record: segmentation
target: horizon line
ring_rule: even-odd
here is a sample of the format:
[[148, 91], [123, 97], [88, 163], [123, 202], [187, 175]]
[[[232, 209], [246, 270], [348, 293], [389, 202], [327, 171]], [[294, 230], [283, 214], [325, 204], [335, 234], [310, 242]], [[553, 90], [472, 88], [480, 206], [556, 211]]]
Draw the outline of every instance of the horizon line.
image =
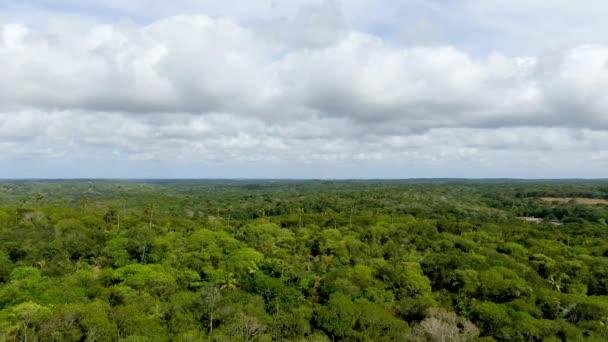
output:
[[420, 177], [398, 178], [321, 178], [307, 177], [298, 178], [280, 177], [258, 178], [236, 177], [232, 178], [208, 177], [193, 178], [183, 177], [106, 177], [77, 177], [55, 178], [32, 177], [18, 178], [7, 177], [5, 178], [0, 178], [0, 182], [9, 181], [399, 181], [422, 180], [446, 180], [461, 181], [490, 180], [525, 181], [608, 181], [608, 178], [593, 178], [577, 177], [555, 178], [521, 178], [517, 177], [513, 178], [509, 177]]

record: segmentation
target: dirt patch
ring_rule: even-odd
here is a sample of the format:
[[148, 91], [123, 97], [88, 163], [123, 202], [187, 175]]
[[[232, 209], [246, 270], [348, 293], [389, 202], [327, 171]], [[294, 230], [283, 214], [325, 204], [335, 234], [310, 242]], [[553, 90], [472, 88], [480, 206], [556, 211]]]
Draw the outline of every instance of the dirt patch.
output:
[[530, 217], [516, 217], [519, 219], [526, 222], [539, 224], [542, 223], [548, 223], [557, 226], [562, 226], [563, 222], [559, 220], [553, 219], [555, 220], [546, 220], [542, 218]]
[[541, 223], [545, 220], [543, 218], [527, 217], [518, 217], [518, 219], [528, 222], [533, 223]]
[[608, 205], [608, 200], [603, 199], [585, 198], [581, 198], [559, 197], [542, 197], [541, 199], [544, 201], [550, 202], [567, 203], [571, 201], [574, 201], [575, 203], [582, 204], [593, 205], [600, 204], [604, 204]]

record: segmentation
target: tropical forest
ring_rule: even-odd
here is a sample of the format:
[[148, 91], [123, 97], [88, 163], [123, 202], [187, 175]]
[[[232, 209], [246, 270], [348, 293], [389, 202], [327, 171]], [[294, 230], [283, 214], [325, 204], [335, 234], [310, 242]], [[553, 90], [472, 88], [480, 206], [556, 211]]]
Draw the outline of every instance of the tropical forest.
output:
[[0, 341], [186, 341], [455, 341], [608, 341], [608, 181], [459, 180], [455, 179], [374, 181], [276, 180], [81, 180], [0, 181]]

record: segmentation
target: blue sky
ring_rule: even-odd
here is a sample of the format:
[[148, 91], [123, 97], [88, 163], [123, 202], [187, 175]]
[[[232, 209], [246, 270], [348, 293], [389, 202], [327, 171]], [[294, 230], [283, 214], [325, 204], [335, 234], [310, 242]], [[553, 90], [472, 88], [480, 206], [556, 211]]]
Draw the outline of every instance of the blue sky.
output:
[[608, 159], [608, 1], [457, 0], [397, 1], [378, 0], [218, 1], [183, 0], [171, 1], [30, 1], [0, 0], [0, 178], [59, 178], [82, 177], [121, 178], [388, 178], [437, 177], [606, 178]]

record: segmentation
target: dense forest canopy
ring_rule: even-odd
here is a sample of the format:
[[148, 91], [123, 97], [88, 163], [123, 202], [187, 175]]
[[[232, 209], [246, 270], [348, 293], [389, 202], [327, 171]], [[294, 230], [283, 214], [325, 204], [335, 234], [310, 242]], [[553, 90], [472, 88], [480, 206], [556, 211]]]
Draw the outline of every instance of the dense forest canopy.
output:
[[[0, 341], [477, 341], [608, 341], [608, 206], [599, 200], [608, 199], [608, 181], [422, 180], [400, 181], [252, 181], [248, 180], [118, 181], [83, 180], [75, 181], [0, 181]], [[575, 198], [596, 199], [598, 203], [581, 201]]]

